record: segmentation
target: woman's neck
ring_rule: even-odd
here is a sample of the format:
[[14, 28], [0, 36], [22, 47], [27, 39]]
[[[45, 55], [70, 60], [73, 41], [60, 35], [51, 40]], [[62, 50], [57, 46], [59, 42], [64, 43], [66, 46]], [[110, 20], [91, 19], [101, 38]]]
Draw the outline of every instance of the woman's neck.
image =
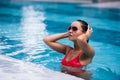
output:
[[81, 49], [79, 45], [78, 46], [77, 42], [74, 42], [74, 50], [78, 51], [79, 50]]

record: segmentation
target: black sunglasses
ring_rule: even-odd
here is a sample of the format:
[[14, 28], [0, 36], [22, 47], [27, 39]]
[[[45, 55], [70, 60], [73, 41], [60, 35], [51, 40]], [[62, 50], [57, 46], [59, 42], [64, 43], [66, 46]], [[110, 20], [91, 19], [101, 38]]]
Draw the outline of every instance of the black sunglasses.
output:
[[73, 29], [71, 30], [76, 31], [78, 30], [78, 28], [74, 26], [72, 28], [71, 26], [67, 29], [69, 30]]

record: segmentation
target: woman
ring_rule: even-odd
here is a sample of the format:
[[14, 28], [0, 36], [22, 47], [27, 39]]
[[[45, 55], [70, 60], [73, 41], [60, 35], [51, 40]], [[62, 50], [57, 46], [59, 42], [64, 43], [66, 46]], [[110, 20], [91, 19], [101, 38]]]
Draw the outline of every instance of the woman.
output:
[[[86, 22], [82, 20], [78, 20], [74, 21], [68, 29], [68, 32], [59, 34], [57, 34], [50, 36], [46, 37], [43, 39], [45, 43], [53, 49], [64, 54], [65, 54], [65, 56], [62, 60], [61, 62], [62, 66], [62, 72], [73, 75], [83, 78], [87, 80], [90, 79], [90, 75], [88, 75], [88, 71], [87, 70], [83, 70], [84, 67], [90, 63], [91, 63], [92, 60], [94, 55], [94, 51], [93, 47], [91, 47], [88, 43], [89, 38], [91, 35], [93, 31], [92, 30]], [[67, 45], [62, 44], [57, 42], [56, 41], [60, 39], [67, 38], [67, 37], [74, 43], [74, 47], [73, 48]]]

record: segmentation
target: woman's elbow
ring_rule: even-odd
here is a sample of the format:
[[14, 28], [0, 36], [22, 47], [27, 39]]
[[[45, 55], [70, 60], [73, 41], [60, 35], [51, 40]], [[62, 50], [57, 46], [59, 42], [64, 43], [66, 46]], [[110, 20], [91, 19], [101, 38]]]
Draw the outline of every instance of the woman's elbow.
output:
[[43, 39], [43, 40], [47, 45], [51, 43], [50, 39], [46, 37], [44, 38]]
[[43, 40], [46, 44], [48, 42], [47, 38], [45, 38], [47, 37], [43, 38]]

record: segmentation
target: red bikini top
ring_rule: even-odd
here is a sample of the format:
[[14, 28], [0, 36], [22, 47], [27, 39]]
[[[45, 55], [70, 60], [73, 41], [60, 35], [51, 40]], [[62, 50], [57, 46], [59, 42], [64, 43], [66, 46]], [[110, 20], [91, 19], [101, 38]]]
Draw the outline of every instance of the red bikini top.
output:
[[64, 58], [63, 58], [61, 62], [63, 64], [61, 65], [72, 67], [77, 67], [82, 68], [84, 65], [81, 64], [79, 59], [80, 57], [80, 55], [79, 55], [73, 59], [68, 61], [66, 60], [67, 56], [72, 50], [71, 48], [68, 52], [68, 54], [66, 54]]

